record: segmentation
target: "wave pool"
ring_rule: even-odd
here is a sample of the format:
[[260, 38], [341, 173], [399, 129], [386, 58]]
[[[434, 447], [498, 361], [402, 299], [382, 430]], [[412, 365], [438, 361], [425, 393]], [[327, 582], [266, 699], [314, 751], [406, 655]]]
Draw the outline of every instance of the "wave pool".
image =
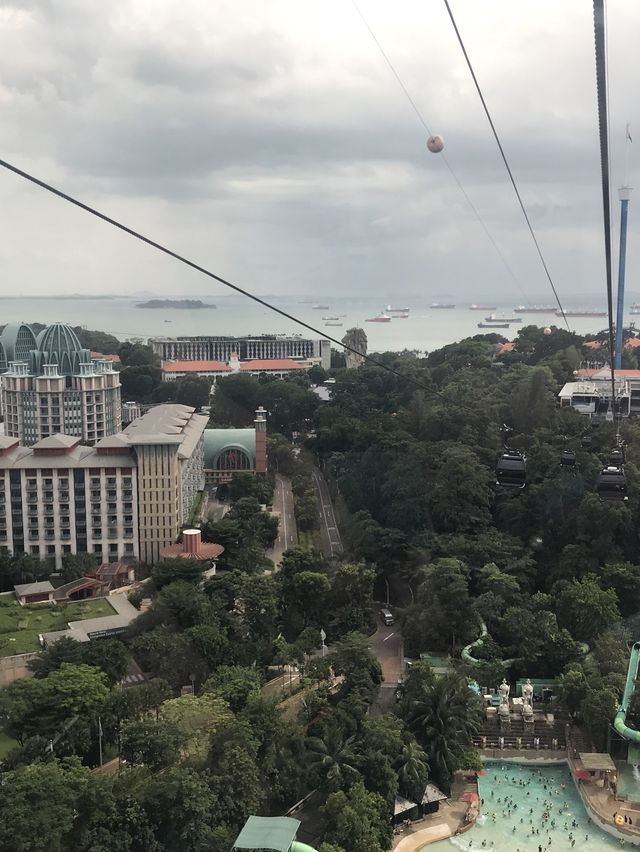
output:
[[486, 774], [479, 778], [479, 793], [482, 800], [481, 815], [473, 829], [464, 834], [424, 847], [422, 852], [441, 851], [455, 847], [468, 852], [481, 852], [487, 849], [497, 852], [571, 852], [575, 850], [620, 850], [620, 842], [597, 827], [589, 818], [575, 787], [567, 766], [527, 766], [498, 761], [485, 764]]

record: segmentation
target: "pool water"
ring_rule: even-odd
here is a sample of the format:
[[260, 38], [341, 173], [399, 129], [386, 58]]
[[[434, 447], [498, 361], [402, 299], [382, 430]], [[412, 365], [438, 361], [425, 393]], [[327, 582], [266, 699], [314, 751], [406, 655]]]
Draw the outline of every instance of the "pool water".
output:
[[481, 808], [481, 815], [473, 829], [464, 834], [423, 848], [425, 852], [455, 847], [468, 852], [481, 852], [487, 848], [496, 852], [538, 852], [539, 847], [548, 852], [556, 852], [621, 850], [619, 841], [599, 829], [589, 818], [575, 787], [567, 766], [533, 767], [495, 761], [485, 765], [486, 775], [479, 778], [479, 793], [484, 802]]

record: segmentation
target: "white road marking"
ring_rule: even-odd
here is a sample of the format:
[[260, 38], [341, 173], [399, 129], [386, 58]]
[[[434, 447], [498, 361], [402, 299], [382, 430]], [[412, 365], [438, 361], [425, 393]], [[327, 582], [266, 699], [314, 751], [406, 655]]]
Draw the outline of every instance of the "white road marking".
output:
[[395, 635], [396, 635], [394, 631], [387, 636], [383, 638], [384, 643], [385, 642], [389, 639]]

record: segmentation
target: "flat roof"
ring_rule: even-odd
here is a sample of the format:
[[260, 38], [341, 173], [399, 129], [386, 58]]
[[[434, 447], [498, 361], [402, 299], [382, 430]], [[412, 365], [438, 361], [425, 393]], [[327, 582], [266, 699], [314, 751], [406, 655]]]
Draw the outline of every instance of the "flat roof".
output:
[[592, 772], [597, 771], [615, 771], [616, 768], [615, 764], [608, 753], [586, 753], [580, 752], [579, 757], [585, 770]]
[[268, 817], [250, 816], [233, 845], [233, 849], [262, 850], [268, 850], [272, 852], [288, 852], [294, 840], [301, 821], [291, 817]]
[[54, 588], [49, 581], [41, 581], [31, 583], [14, 585], [15, 592], [18, 596], [22, 596], [47, 592], [53, 592]]

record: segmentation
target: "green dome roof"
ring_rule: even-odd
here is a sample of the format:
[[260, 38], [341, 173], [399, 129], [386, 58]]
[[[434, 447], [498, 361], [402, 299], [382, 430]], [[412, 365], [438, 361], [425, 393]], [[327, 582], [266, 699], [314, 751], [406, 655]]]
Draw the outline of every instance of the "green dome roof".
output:
[[4, 350], [7, 362], [15, 361], [28, 362], [29, 358], [29, 352], [37, 348], [35, 335], [29, 326], [23, 323], [8, 323], [4, 329], [0, 337]]
[[204, 429], [204, 467], [208, 470], [217, 470], [219, 457], [227, 450], [235, 450], [246, 455], [251, 463], [251, 467], [255, 469], [256, 457], [256, 445], [255, 430], [251, 428], [241, 429]]
[[60, 323], [56, 323], [48, 326], [38, 335], [37, 342], [37, 348], [42, 351], [52, 354], [57, 354], [60, 361], [65, 353], [70, 357], [74, 353], [80, 352], [82, 347], [78, 338], [75, 332], [70, 326]]

